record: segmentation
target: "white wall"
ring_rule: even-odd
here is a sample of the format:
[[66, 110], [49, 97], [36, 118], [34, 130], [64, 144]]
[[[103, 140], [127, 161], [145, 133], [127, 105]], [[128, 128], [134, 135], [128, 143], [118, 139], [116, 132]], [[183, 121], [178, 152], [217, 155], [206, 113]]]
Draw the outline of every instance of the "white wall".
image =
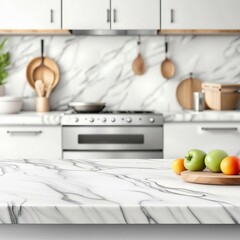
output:
[[[178, 83], [190, 74], [190, 72], [194, 72], [195, 76], [204, 81], [220, 82], [225, 83], [240, 83], [240, 38], [237, 36], [170, 36], [169, 56], [175, 61], [177, 69], [176, 75], [173, 79], [165, 81], [160, 73], [160, 65], [165, 56], [164, 51], [164, 36], [142, 37], [142, 51], [147, 67], [146, 75], [139, 77], [134, 76], [131, 70], [131, 65], [137, 53], [137, 37], [83, 37], [67, 36], [61, 37], [57, 36], [55, 37], [44, 37], [46, 48], [46, 55], [54, 59], [59, 65], [61, 72], [61, 80], [59, 85], [52, 96], [52, 107], [59, 110], [67, 108], [67, 103], [74, 100], [87, 101], [102, 101], [107, 103], [109, 109], [130, 109], [164, 111], [176, 111], [181, 109], [177, 102], [175, 94]], [[33, 36], [27, 37], [14, 36], [16, 37], [9, 37], [6, 46], [12, 53], [12, 64], [10, 68], [10, 75], [6, 86], [7, 94], [12, 95], [19, 95], [29, 98], [25, 100], [25, 109], [34, 110], [34, 92], [28, 85], [25, 75], [26, 67], [31, 59], [40, 55], [40, 37]]]

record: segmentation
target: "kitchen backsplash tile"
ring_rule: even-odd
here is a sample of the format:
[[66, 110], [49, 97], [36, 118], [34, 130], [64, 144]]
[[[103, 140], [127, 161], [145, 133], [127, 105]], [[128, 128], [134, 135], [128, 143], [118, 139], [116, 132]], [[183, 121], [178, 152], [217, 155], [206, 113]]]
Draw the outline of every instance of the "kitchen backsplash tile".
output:
[[61, 73], [61, 79], [51, 98], [52, 110], [63, 110], [67, 108], [67, 104], [72, 101], [96, 101], [107, 102], [107, 109], [125, 109], [154, 110], [158, 112], [175, 111], [182, 110], [176, 99], [176, 89], [179, 82], [193, 72], [196, 77], [204, 81], [227, 83], [240, 83], [240, 37], [236, 36], [169, 36], [169, 55], [176, 65], [176, 76], [170, 80], [165, 80], [160, 74], [160, 65], [165, 57], [163, 36], [151, 37], [142, 37], [142, 54], [147, 67], [146, 73], [142, 76], [134, 76], [131, 68], [132, 62], [137, 54], [137, 37], [92, 37], [59, 36], [51, 37], [25, 36], [10, 36], [6, 45], [6, 50], [10, 50], [12, 55], [12, 64], [9, 69], [8, 83], [6, 85], [6, 94], [25, 97], [24, 110], [34, 110], [34, 102], [35, 94], [26, 81], [26, 65], [34, 58], [40, 55], [40, 39], [45, 39], [45, 55], [53, 59], [58, 63]]

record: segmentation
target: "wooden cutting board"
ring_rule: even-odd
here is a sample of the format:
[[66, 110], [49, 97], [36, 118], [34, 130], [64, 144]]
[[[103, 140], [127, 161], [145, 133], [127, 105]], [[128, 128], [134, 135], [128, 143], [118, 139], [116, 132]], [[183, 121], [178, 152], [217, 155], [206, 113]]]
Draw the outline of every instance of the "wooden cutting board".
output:
[[181, 173], [181, 177], [182, 177], [184, 181], [192, 183], [204, 184], [213, 185], [240, 185], [240, 175], [225, 175], [222, 173], [212, 173], [207, 171], [201, 172], [197, 172], [185, 171]]
[[189, 78], [186, 79], [180, 82], [179, 86], [178, 84], [176, 95], [177, 95], [177, 99], [179, 103], [184, 109], [189, 109], [187, 110], [193, 109], [193, 93], [196, 92], [201, 92], [202, 90], [202, 81], [198, 80], [199, 79], [189, 77]]

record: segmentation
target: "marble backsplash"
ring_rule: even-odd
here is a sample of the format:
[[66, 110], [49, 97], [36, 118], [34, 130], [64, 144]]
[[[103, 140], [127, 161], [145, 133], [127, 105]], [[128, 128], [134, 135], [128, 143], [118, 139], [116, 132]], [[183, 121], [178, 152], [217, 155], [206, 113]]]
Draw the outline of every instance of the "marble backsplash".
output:
[[12, 64], [9, 69], [9, 75], [6, 86], [6, 95], [24, 96], [24, 110], [34, 110], [35, 93], [26, 81], [26, 65], [34, 58], [40, 55], [40, 40], [45, 39], [45, 55], [53, 59], [58, 63], [61, 74], [61, 79], [51, 98], [52, 110], [63, 110], [67, 108], [67, 104], [72, 101], [99, 101], [107, 103], [107, 108], [117, 110], [122, 109], [153, 110], [157, 112], [182, 110], [176, 99], [176, 89], [178, 84], [192, 72], [194, 76], [204, 81], [224, 83], [240, 83], [240, 36], [169, 36], [169, 57], [176, 63], [176, 76], [170, 80], [165, 80], [160, 74], [160, 65], [165, 57], [163, 36], [149, 37], [142, 37], [142, 54], [146, 63], [147, 71], [143, 76], [135, 76], [131, 69], [132, 62], [137, 54], [137, 37], [131, 36], [118, 37], [68, 36], [41, 37], [37, 36], [9, 36], [5, 49], [11, 51], [11, 57]]

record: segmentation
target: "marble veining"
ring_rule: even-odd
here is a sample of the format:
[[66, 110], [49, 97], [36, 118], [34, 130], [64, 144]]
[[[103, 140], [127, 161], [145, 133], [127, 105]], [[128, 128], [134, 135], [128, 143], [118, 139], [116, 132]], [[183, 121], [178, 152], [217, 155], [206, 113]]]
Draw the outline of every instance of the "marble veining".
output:
[[148, 37], [142, 37], [142, 54], [147, 66], [147, 72], [142, 76], [138, 77], [133, 74], [131, 67], [133, 61], [137, 54], [137, 37], [131, 36], [113, 37], [73, 36], [10, 36], [6, 45], [6, 50], [10, 50], [12, 54], [12, 64], [9, 69], [9, 76], [6, 88], [7, 95], [24, 96], [24, 110], [34, 110], [35, 106], [34, 102], [35, 94], [26, 81], [26, 66], [33, 58], [40, 55], [40, 39], [44, 37], [46, 50], [45, 55], [55, 60], [60, 67], [61, 75], [60, 83], [52, 95], [51, 104], [53, 110], [65, 110], [70, 101], [106, 101], [108, 109], [119, 110], [133, 109], [138, 110], [152, 110], [158, 112], [181, 111], [182, 109], [178, 104], [176, 98], [176, 88], [180, 81], [189, 76], [190, 72], [203, 81], [226, 83], [240, 83], [240, 38], [236, 36], [170, 36], [169, 55], [176, 65], [177, 70], [174, 79], [166, 80], [160, 75], [160, 65], [165, 57], [164, 50], [164, 36]]
[[173, 224], [187, 223], [196, 224], [236, 224], [240, 223], [240, 186], [211, 186], [190, 184], [183, 182], [181, 178], [170, 171], [171, 160], [65, 160], [48, 160], [0, 160], [0, 223], [5, 224], [52, 224]]

